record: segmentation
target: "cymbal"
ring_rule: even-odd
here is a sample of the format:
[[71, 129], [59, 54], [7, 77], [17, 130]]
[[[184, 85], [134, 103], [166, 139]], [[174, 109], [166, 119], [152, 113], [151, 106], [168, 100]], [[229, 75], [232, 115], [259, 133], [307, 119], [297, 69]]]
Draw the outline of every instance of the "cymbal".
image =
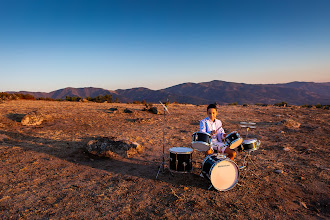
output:
[[245, 125], [256, 125], [256, 123], [254, 122], [240, 122], [240, 124]]

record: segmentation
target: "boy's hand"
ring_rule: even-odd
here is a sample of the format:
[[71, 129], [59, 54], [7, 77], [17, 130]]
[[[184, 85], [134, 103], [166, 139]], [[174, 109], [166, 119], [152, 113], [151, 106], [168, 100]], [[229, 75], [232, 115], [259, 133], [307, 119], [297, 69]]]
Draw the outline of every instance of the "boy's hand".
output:
[[216, 130], [212, 130], [211, 133], [211, 135], [214, 135], [218, 132]]

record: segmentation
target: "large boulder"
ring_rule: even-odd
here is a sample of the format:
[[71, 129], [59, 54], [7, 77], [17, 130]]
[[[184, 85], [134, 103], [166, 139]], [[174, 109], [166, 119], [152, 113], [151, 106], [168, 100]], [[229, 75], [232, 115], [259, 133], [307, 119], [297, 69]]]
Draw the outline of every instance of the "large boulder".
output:
[[32, 112], [27, 114], [22, 118], [21, 123], [22, 125], [29, 126], [33, 126], [42, 124], [42, 123], [45, 119], [45, 117], [40, 113], [36, 111], [34, 111]]
[[86, 148], [87, 152], [94, 156], [101, 157], [106, 157], [110, 158], [121, 157], [130, 158], [140, 153], [144, 153], [144, 147], [139, 144], [135, 142], [130, 143], [126, 141], [116, 141], [114, 138], [110, 137], [98, 137], [93, 140], [90, 140], [87, 144]]
[[280, 122], [285, 126], [285, 127], [293, 129], [297, 129], [299, 128], [301, 124], [298, 122], [292, 119], [285, 119]]

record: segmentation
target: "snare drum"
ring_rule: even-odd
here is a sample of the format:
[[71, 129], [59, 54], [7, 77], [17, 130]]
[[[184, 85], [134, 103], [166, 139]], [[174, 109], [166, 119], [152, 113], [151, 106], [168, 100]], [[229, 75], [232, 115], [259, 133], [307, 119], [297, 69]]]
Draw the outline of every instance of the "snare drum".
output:
[[260, 145], [260, 141], [259, 141], [256, 139], [247, 139], [243, 141], [241, 145], [238, 149], [240, 151], [245, 151], [249, 152], [253, 151], [258, 150]]
[[170, 153], [170, 170], [175, 172], [179, 172], [186, 173], [191, 171], [192, 169], [192, 157], [193, 149], [185, 147], [174, 147], [169, 149]]
[[229, 146], [231, 148], [229, 149], [234, 149], [241, 145], [241, 144], [243, 141], [243, 140], [240, 136], [237, 131], [235, 131], [230, 133], [226, 136], [225, 140], [225, 144]]
[[211, 182], [214, 188], [220, 191], [226, 191], [231, 189], [235, 186], [238, 181], [239, 174], [239, 170], [235, 162], [223, 155], [212, 154], [212, 155], [207, 156], [204, 160], [202, 164], [202, 172], [203, 176], [208, 178]]
[[192, 147], [197, 150], [200, 151], [206, 151], [210, 149], [211, 139], [211, 135], [207, 133], [201, 132], [194, 132], [192, 136]]

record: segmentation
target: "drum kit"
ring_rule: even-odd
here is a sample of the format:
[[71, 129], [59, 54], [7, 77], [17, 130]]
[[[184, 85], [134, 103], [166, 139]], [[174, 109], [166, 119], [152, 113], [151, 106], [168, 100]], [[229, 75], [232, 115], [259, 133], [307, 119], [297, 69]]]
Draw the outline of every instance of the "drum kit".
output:
[[[227, 191], [233, 188], [238, 182], [240, 170], [244, 169], [251, 172], [260, 179], [253, 171], [248, 168], [248, 162], [254, 163], [251, 159], [251, 152], [258, 150], [261, 143], [260, 140], [254, 139], [249, 139], [243, 140], [236, 130], [225, 136], [224, 145], [237, 151], [246, 153], [243, 163], [244, 166], [238, 167], [236, 163], [225, 155], [221, 153], [217, 153], [206, 156], [201, 165], [201, 174], [200, 176], [205, 178], [211, 182], [209, 189], [214, 188], [219, 191]], [[169, 163], [169, 171], [172, 176], [175, 173], [191, 173], [193, 169], [193, 162], [192, 155], [194, 150], [201, 152], [205, 152], [211, 149], [212, 145], [211, 141], [212, 139], [210, 134], [203, 132], [195, 132], [192, 136], [191, 148], [189, 147], [173, 147], [169, 149], [170, 154]], [[241, 127], [248, 127], [246, 138], [248, 137], [248, 129], [251, 128], [255, 128], [255, 123], [251, 122], [241, 122]], [[164, 172], [165, 155], [164, 152], [164, 143], [163, 146], [163, 162], [159, 168], [156, 178], [157, 180], [159, 172], [162, 167]], [[169, 113], [164, 105], [164, 113], [165, 109]], [[243, 177], [245, 177], [246, 171]]]

